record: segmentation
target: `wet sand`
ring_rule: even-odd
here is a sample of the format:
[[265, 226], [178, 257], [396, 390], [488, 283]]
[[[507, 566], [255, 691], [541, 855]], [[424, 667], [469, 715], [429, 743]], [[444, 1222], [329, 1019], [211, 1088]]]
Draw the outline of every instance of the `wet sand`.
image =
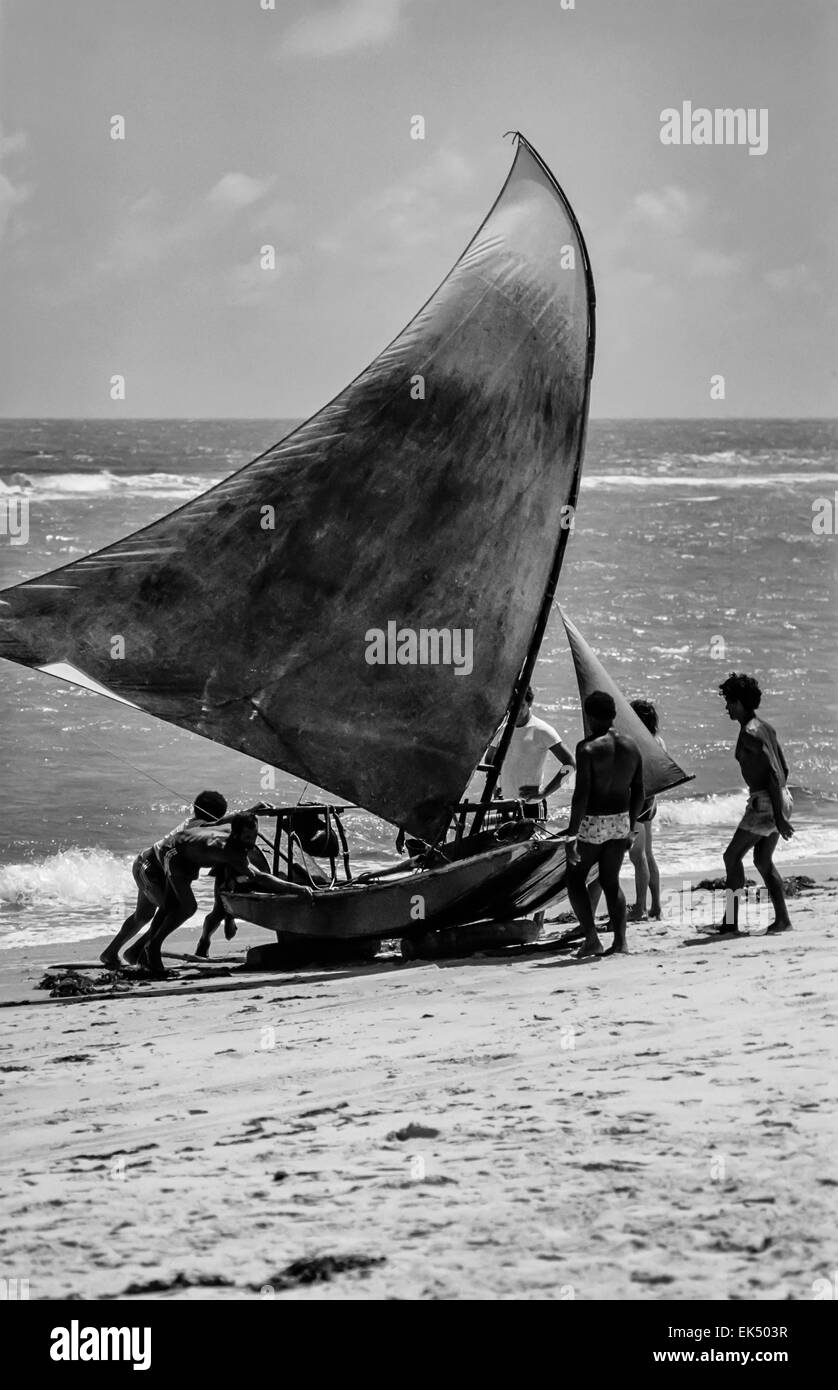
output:
[[[791, 901], [794, 933], [707, 941], [697, 894], [691, 921], [674, 918], [630, 928], [631, 956], [583, 963], [556, 951], [432, 963], [383, 962], [278, 975], [201, 977], [181, 964], [181, 996], [150, 986], [121, 997], [0, 1008], [0, 1081], [5, 1119], [2, 1153], [2, 1266], [10, 1276], [29, 1280], [30, 1297], [343, 1298], [812, 1299], [814, 1283], [836, 1268], [835, 1090], [838, 866], [783, 866], [818, 878], [819, 889]], [[4, 958], [4, 1000], [47, 1000], [33, 988], [47, 960], [92, 959], [91, 945]], [[355, 1268], [319, 1267], [329, 1281], [300, 1282], [318, 1269], [294, 1263], [322, 1256], [367, 1257], [381, 1262]], [[228, 946], [219, 941], [215, 964], [235, 964], [242, 944], [266, 937], [249, 929]], [[180, 951], [193, 945], [191, 928], [172, 939]]]

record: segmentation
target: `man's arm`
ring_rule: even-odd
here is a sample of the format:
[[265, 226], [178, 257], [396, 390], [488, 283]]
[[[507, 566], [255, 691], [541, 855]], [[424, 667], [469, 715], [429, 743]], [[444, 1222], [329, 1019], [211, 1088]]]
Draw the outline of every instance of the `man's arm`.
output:
[[790, 824], [786, 819], [783, 813], [779, 782], [772, 768], [769, 774], [769, 781], [767, 789], [771, 802], [775, 824], [783, 838], [789, 838], [793, 832]]
[[560, 764], [559, 771], [540, 794], [541, 798], [546, 799], [560, 786], [562, 782], [576, 766], [573, 756], [560, 740], [548, 750]]
[[253, 846], [248, 851], [248, 862], [259, 871], [270, 873], [271, 869], [270, 863], [261, 848], [257, 846]]
[[782, 778], [784, 782], [788, 782], [789, 772], [789, 768], [781, 744], [773, 727], [769, 726], [770, 732], [770, 742], [776, 754], [776, 759], [782, 772]]
[[643, 768], [642, 759], [638, 753], [637, 762], [630, 786], [630, 801], [629, 806], [630, 830], [635, 831], [637, 819], [643, 807], [645, 800], [645, 791], [643, 777]]
[[567, 834], [575, 839], [582, 819], [586, 814], [591, 788], [591, 779], [592, 757], [589, 749], [583, 742], [577, 746], [576, 755], [576, 782], [571, 804], [571, 811]]
[[269, 873], [257, 871], [249, 866], [247, 875], [249, 882], [244, 891], [251, 891], [268, 893], [284, 896], [291, 896], [313, 901], [313, 890], [309, 887], [294, 883], [286, 879], [277, 877]]
[[767, 790], [770, 798], [776, 826], [783, 839], [790, 839], [794, 832], [792, 826], [784, 814], [781, 793], [781, 784], [774, 765], [773, 760], [769, 759], [768, 785]]
[[[780, 766], [786, 764], [777, 742], [777, 753], [767, 732], [760, 725], [755, 732], [746, 729], [745, 736], [752, 739], [760, 749], [767, 767], [768, 777], [767, 791], [771, 802], [775, 823], [782, 837], [788, 840], [793, 834], [793, 828], [783, 813], [781, 790], [782, 785], [781, 781]], [[778, 761], [778, 755], [782, 760], [782, 764]]]
[[590, 794], [592, 761], [590, 751], [582, 741], [576, 748], [576, 782], [571, 804], [571, 813], [568, 827], [567, 862], [569, 866], [577, 864], [579, 860], [576, 838], [581, 821], [586, 813]]

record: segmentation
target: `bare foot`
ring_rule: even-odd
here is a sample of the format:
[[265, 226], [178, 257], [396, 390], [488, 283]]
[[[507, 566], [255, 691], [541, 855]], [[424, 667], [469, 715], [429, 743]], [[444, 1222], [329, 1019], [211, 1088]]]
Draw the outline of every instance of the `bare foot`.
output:
[[790, 920], [776, 920], [767, 926], [767, 933], [776, 934], [793, 930]]
[[596, 943], [586, 941], [575, 954], [575, 959], [597, 958], [605, 954], [601, 944], [597, 939]]
[[106, 950], [101, 953], [99, 958], [102, 964], [108, 969], [112, 971], [120, 970], [122, 964], [118, 952], [114, 952]]
[[140, 952], [137, 963], [141, 971], [148, 976], [159, 979], [168, 978], [168, 973], [162, 963], [162, 959], [150, 957], [149, 952], [145, 948]]
[[604, 955], [621, 954], [630, 954], [630, 952], [626, 942], [619, 942], [615, 941], [608, 949], [604, 951]]
[[636, 904], [628, 910], [627, 916], [627, 920], [633, 922], [639, 922], [647, 920], [647, 912]]
[[209, 954], [209, 941], [202, 936], [199, 941], [194, 954], [200, 958], [207, 958]]
[[663, 915], [659, 904], [656, 906], [653, 905], [649, 913], [649, 918], [652, 920], [661, 920]]

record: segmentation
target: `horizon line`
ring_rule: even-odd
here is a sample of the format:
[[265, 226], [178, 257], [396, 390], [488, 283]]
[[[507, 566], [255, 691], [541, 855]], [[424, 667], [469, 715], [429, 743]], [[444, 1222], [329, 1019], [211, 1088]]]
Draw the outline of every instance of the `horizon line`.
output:
[[[213, 415], [158, 415], [154, 414], [132, 415], [93, 415], [89, 414], [69, 415], [62, 414], [16, 415], [0, 413], [0, 422], [67, 421], [99, 421], [111, 423], [141, 421], [153, 421], [162, 422], [177, 421], [194, 422], [245, 421], [262, 422], [296, 420], [303, 421], [310, 419], [312, 415], [237, 415], [233, 414]], [[678, 422], [715, 422], [721, 424], [748, 421], [777, 421], [792, 422], [831, 421], [838, 422], [838, 415], [755, 414], [751, 415], [720, 416], [708, 415], [591, 415], [588, 422], [634, 422], [641, 423], [667, 421]]]

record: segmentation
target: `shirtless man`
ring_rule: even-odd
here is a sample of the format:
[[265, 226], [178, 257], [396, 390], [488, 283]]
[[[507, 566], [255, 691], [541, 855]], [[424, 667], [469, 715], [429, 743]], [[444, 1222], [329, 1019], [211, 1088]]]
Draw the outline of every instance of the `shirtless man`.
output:
[[248, 855], [257, 842], [258, 818], [253, 813], [239, 813], [231, 817], [229, 827], [187, 827], [171, 836], [164, 860], [167, 888], [164, 904], [152, 921], [148, 938], [136, 962], [152, 975], [164, 975], [161, 950], [164, 940], [195, 913], [197, 906], [192, 886], [202, 867], [234, 874], [234, 881], [240, 889], [284, 894], [312, 900], [311, 889], [253, 870], [248, 863]]
[[[171, 836], [167, 836], [139, 854], [135, 859], [132, 871], [137, 887], [136, 906], [100, 957], [103, 964], [111, 970], [118, 970], [122, 962], [119, 952], [142, 932], [141, 940], [136, 944], [139, 949], [143, 946], [148, 935], [147, 927], [158, 909], [162, 907], [166, 891], [166, 878], [163, 866], [163, 855]], [[188, 827], [215, 823], [227, 811], [227, 801], [218, 791], [203, 791], [195, 799], [192, 817], [180, 823], [171, 834], [172, 836]], [[135, 963], [130, 954], [126, 952], [125, 959], [130, 963]]]
[[[632, 738], [617, 733], [612, 726], [617, 712], [612, 696], [599, 690], [588, 695], [583, 706], [592, 733], [576, 746], [577, 775], [568, 829], [567, 886], [571, 906], [586, 934], [577, 958], [626, 953], [626, 902], [619, 883], [620, 869], [644, 801], [642, 759], [638, 745]], [[599, 881], [606, 898], [614, 941], [608, 951], [604, 951], [597, 932], [586, 880], [593, 865], [598, 865]]]
[[286, 878], [271, 874], [268, 861], [257, 845], [258, 831], [258, 818], [253, 812], [237, 814], [232, 817], [228, 844], [238, 844], [244, 848], [248, 861], [245, 867], [217, 866], [211, 872], [215, 880], [215, 898], [213, 907], [204, 920], [202, 931], [195, 953], [198, 957], [207, 958], [212, 937], [223, 921], [225, 938], [230, 941], [237, 933], [237, 925], [234, 918], [226, 911], [221, 896], [222, 890], [244, 893], [263, 892], [281, 894], [312, 900], [312, 890], [306, 886], [293, 883]]
[[774, 728], [754, 714], [761, 702], [762, 693], [756, 680], [748, 675], [733, 673], [718, 687], [730, 718], [741, 725], [735, 755], [750, 793], [745, 812], [724, 854], [726, 874], [726, 905], [724, 921], [716, 928], [721, 933], [738, 933], [739, 894], [745, 885], [744, 856], [752, 847], [754, 863], [764, 881], [774, 908], [775, 918], [767, 930], [773, 934], [792, 929], [781, 878], [773, 862], [773, 854], [780, 838], [789, 839], [794, 833], [789, 818], [792, 811], [792, 799], [786, 787], [789, 770]]

